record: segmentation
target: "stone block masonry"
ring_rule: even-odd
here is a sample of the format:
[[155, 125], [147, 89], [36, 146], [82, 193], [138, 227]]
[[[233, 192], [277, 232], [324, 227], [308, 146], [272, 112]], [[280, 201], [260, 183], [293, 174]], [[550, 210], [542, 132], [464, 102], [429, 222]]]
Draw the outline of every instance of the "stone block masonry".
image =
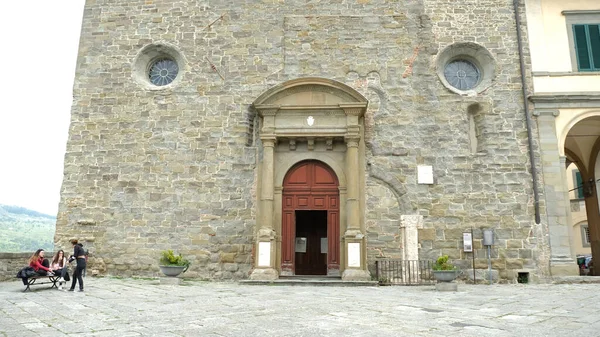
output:
[[[18, 271], [25, 267], [29, 265], [29, 259], [33, 253], [0, 253], [0, 281], [13, 280], [17, 280], [16, 275]], [[46, 256], [53, 256], [51, 252], [46, 252]]]
[[[423, 215], [423, 229], [419, 229], [419, 258], [432, 259], [447, 253], [458, 265], [471, 266], [461, 249], [462, 232], [476, 227], [475, 246], [480, 245], [481, 228], [495, 228], [499, 236], [495, 266], [503, 271], [530, 268], [533, 274], [542, 270], [545, 242], [538, 238], [541, 228], [535, 225], [519, 73], [514, 18], [510, 0], [448, 1], [419, 0], [401, 1], [371, 0], [306, 3], [277, 1], [139, 0], [123, 1], [93, 0], [86, 3], [74, 89], [74, 97], [55, 241], [65, 247], [69, 239], [77, 238], [95, 253], [91, 268], [102, 275], [159, 276], [158, 261], [161, 250], [174, 249], [193, 263], [185, 276], [206, 279], [246, 279], [254, 266], [258, 168], [263, 149], [255, 136], [261, 122], [250, 104], [265, 91], [285, 81], [305, 77], [321, 77], [341, 82], [362, 93], [370, 102], [364, 121], [365, 152], [360, 161], [366, 172], [360, 200], [366, 223], [366, 255], [371, 264], [376, 257], [402, 257], [401, 215]], [[477, 95], [459, 95], [445, 88], [436, 74], [436, 55], [449, 44], [473, 42], [491, 52], [497, 65], [492, 86]], [[147, 68], [136, 69], [135, 60], [145, 46], [168, 46], [181, 55], [177, 80], [171, 85], [159, 88], [139, 82]], [[482, 107], [477, 113], [477, 153], [471, 153], [468, 110], [474, 103]], [[434, 185], [417, 184], [417, 165], [433, 166]], [[516, 273], [507, 271], [499, 273], [508, 282]]]

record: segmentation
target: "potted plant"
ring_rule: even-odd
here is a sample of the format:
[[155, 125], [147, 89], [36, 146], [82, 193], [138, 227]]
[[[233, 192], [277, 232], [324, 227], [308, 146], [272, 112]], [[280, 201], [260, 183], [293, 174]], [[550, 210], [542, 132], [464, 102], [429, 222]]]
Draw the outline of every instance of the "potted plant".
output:
[[168, 250], [160, 252], [162, 255], [160, 259], [160, 263], [159, 267], [162, 272], [167, 276], [175, 277], [184, 272], [189, 268], [190, 263], [187, 259], [183, 258], [181, 254], [175, 255], [173, 250]]
[[449, 258], [448, 255], [442, 255], [436, 260], [432, 267], [434, 276], [438, 282], [452, 282], [457, 278], [458, 274], [458, 268], [448, 261]]

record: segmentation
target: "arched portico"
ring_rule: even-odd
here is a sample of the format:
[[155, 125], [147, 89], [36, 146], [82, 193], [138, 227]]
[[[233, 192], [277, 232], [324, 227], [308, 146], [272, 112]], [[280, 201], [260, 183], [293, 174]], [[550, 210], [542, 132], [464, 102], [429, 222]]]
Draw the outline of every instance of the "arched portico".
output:
[[344, 280], [369, 280], [370, 276], [366, 267], [364, 215], [364, 166], [364, 135], [363, 118], [368, 102], [360, 93], [346, 85], [332, 80], [320, 78], [302, 78], [289, 81], [273, 87], [257, 98], [253, 105], [261, 119], [259, 134], [261, 144], [258, 169], [258, 201], [256, 254], [255, 267], [251, 275], [252, 279], [277, 279], [282, 269], [282, 228], [282, 194], [284, 178], [290, 168], [302, 160], [311, 159], [326, 163], [335, 173], [339, 180], [339, 216], [341, 237], [340, 270]]
[[540, 144], [544, 178], [550, 249], [550, 272], [552, 276], [571, 275], [577, 275], [578, 272], [574, 257], [575, 253], [573, 236], [581, 234], [573, 232], [574, 224], [571, 215], [571, 203], [568, 186], [566, 169], [570, 163], [575, 163], [581, 175], [582, 181], [581, 187], [588, 221], [592, 254], [600, 260], [600, 219], [597, 192], [598, 153], [600, 149], [600, 111], [593, 109], [573, 109], [568, 102], [557, 102], [554, 109], [536, 109], [537, 121], [540, 134]]
[[[578, 186], [581, 190], [585, 203], [585, 210], [589, 232], [590, 245], [592, 254], [596, 261], [600, 258], [600, 212], [598, 200], [598, 181], [600, 141], [600, 111], [588, 111], [578, 116], [574, 117], [572, 122], [568, 124], [569, 130], [565, 129], [561, 140], [564, 145], [564, 152], [568, 160], [576, 164], [581, 176], [581, 186]], [[598, 270], [592, 268], [591, 273], [594, 275], [599, 275]], [[580, 233], [572, 232], [573, 237]]]

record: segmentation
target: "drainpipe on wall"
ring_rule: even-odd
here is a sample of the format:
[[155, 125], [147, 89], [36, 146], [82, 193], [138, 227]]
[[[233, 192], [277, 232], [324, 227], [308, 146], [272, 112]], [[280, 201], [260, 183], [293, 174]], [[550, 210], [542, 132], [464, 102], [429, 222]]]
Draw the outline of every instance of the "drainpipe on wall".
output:
[[526, 121], [528, 140], [529, 159], [530, 159], [533, 184], [534, 203], [535, 213], [535, 220], [536, 224], [540, 224], [540, 209], [539, 204], [538, 181], [532, 138], [531, 117], [530, 118], [529, 105], [527, 99], [528, 95], [527, 90], [525, 72], [526, 70], [524, 61], [521, 28], [521, 21], [519, 11], [519, 4], [520, 0], [513, 0], [513, 4], [515, 15], [518, 48], [519, 54], [521, 79], [522, 83], [522, 91]]

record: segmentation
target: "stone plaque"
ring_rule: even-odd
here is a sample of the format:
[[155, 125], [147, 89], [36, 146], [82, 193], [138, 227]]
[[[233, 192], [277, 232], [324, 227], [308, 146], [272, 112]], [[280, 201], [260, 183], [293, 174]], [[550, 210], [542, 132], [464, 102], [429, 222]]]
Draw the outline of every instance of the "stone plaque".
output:
[[261, 267], [270, 267], [270, 258], [271, 246], [270, 248], [271, 243], [269, 242], [259, 242], [258, 257], [258, 266]]
[[360, 267], [360, 243], [348, 243], [348, 267]]

